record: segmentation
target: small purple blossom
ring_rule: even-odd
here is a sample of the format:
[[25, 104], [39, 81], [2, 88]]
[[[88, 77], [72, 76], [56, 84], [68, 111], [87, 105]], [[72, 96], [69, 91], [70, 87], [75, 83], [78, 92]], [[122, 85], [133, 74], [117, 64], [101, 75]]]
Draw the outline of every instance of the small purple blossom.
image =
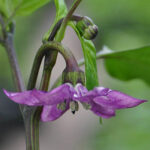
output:
[[97, 87], [90, 91], [87, 90], [83, 85], [79, 84], [76, 87], [76, 91], [78, 91], [78, 93], [75, 99], [77, 99], [81, 102], [83, 103], [83, 102], [87, 103], [91, 106], [90, 110], [95, 114], [101, 117], [105, 118], [109, 118], [113, 116], [115, 116], [115, 110], [117, 109], [121, 109], [134, 107], [142, 103], [148, 101], [146, 100], [140, 100], [127, 95], [119, 91], [108, 89], [110, 88], [98, 87]]
[[146, 102], [146, 100], [140, 100], [127, 95], [121, 92], [115, 90], [111, 90], [107, 88], [99, 87], [94, 88], [93, 90], [89, 91], [81, 84], [77, 84], [74, 89], [74, 87], [70, 84], [66, 83], [54, 89], [49, 92], [45, 92], [38, 90], [34, 89], [29, 91], [19, 92], [15, 93], [4, 90], [4, 93], [12, 100], [17, 103], [32, 106], [43, 106], [43, 109], [41, 115], [41, 120], [46, 122], [47, 121], [52, 121], [57, 119], [61, 116], [71, 107], [70, 105], [73, 101], [76, 105], [78, 101], [81, 102], [84, 107], [91, 110], [93, 113], [101, 117], [105, 118], [109, 118], [115, 116], [115, 110], [117, 109], [121, 109], [134, 107], [144, 102]]

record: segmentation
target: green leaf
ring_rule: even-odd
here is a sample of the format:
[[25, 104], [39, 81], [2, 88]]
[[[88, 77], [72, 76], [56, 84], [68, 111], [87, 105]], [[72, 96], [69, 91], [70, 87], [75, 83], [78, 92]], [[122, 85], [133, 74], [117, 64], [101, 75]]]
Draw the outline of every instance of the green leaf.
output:
[[20, 16], [25, 15], [29, 15], [30, 14], [39, 8], [51, 1], [52, 0], [22, 0], [21, 4], [18, 5], [20, 5], [16, 12], [16, 15], [22, 15]]
[[55, 0], [56, 12], [56, 17], [54, 23], [55, 21], [55, 23], [59, 21], [57, 20], [59, 20], [64, 17], [65, 17], [65, 16], [67, 13], [67, 8], [65, 3], [64, 0]]
[[8, 5], [9, 7], [8, 2], [7, 0], [0, 0], [0, 13], [1, 13], [6, 17], [10, 16], [7, 14], [9, 14], [8, 9]]
[[150, 46], [146, 46], [146, 47], [139, 48], [131, 50], [121, 51], [115, 52], [111, 52], [107, 54], [103, 54], [98, 57], [101, 58], [105, 58], [105, 65], [106, 69], [111, 76], [124, 81], [133, 79], [138, 78], [139, 78], [145, 81], [149, 84], [150, 84]]
[[56, 12], [56, 16], [54, 22], [48, 31], [44, 36], [43, 39], [43, 41], [47, 40], [50, 34], [57, 22], [61, 19], [66, 16], [67, 12], [68, 11], [64, 0], [55, 0]]
[[13, 16], [20, 15], [20, 16], [24, 15], [28, 15], [32, 13], [33, 12], [47, 3], [51, 1], [49, 0], [0, 0], [0, 10], [7, 18], [13, 15]]
[[83, 51], [85, 62], [85, 68], [86, 82], [86, 86], [89, 90], [95, 88], [93, 87], [98, 86], [98, 76], [97, 72], [96, 57], [96, 50], [94, 45], [91, 40], [87, 40], [82, 37], [81, 36], [76, 27], [73, 23], [74, 22], [70, 22], [69, 25], [74, 29], [78, 36], [81, 43], [81, 44]]

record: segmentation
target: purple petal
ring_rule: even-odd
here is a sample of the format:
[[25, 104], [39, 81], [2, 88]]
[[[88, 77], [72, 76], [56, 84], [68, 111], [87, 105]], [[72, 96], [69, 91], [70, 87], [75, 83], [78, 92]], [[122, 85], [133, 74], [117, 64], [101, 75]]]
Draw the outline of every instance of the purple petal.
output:
[[12, 100], [17, 103], [22, 104], [28, 105], [31, 106], [39, 106], [44, 104], [38, 99], [39, 98], [35, 96], [38, 95], [43, 95], [44, 93], [44, 92], [36, 90], [36, 89], [33, 90], [21, 92], [9, 92], [5, 90], [3, 90], [5, 94], [6, 95]]
[[114, 116], [115, 116], [115, 110], [113, 108], [109, 107], [104, 107], [97, 104], [93, 102], [91, 105], [92, 106], [91, 111], [95, 114], [101, 117], [106, 118], [110, 118]]
[[87, 88], [80, 83], [78, 83], [75, 87], [75, 89], [77, 93], [76, 92], [77, 95], [75, 96], [79, 96], [77, 97], [85, 95], [87, 92], [88, 94], [88, 92]]
[[93, 91], [92, 91], [95, 96], [106, 96], [107, 95], [109, 91], [112, 91], [108, 88], [100, 87], [96, 87], [96, 89], [95, 87]]
[[62, 102], [66, 99], [70, 99], [75, 92], [74, 88], [70, 85], [68, 84], [64, 84], [56, 88], [49, 92], [45, 92], [38, 90], [35, 89], [33, 90], [21, 92], [9, 92], [5, 90], [4, 91], [5, 94], [12, 100], [17, 103], [22, 104], [28, 105], [31, 106], [50, 105], [58, 104], [58, 103]]
[[110, 89], [102, 87], [97, 87], [90, 91], [83, 92], [82, 90], [86, 91], [85, 90], [83, 85], [82, 88], [78, 88], [78, 93], [82, 93], [83, 94], [74, 95], [74, 98], [72, 99], [79, 100], [81, 102], [85, 102], [90, 103], [95, 97], [99, 96], [103, 96], [107, 95], [108, 91], [110, 91]]
[[108, 92], [108, 95], [106, 96], [100, 96], [93, 99], [94, 102], [101, 106], [106, 107], [111, 107], [115, 109], [119, 109], [128, 108], [134, 107], [144, 102], [146, 102], [146, 100], [140, 100], [127, 95], [118, 91], [113, 90], [113, 91]]
[[52, 121], [53, 121], [57, 119], [63, 115], [69, 108], [69, 104], [68, 102], [66, 109], [63, 111], [58, 109], [57, 106], [58, 105], [48, 105], [44, 106], [41, 114], [41, 121], [45, 122]]
[[60, 103], [64, 101], [65, 100], [71, 99], [73, 95], [75, 92], [75, 91], [72, 85], [70, 84], [64, 84], [56, 88], [51, 91], [46, 93], [43, 95], [37, 95], [38, 99], [41, 101], [43, 101], [43, 105], [52, 105]]
[[107, 88], [100, 87], [94, 88], [95, 89], [88, 92], [88, 90], [81, 84], [77, 84], [75, 88], [77, 92], [77, 95], [74, 95], [74, 99], [77, 100], [79, 100], [81, 102], [85, 102], [91, 105], [91, 111], [95, 114], [101, 117], [105, 118], [109, 118], [115, 116], [115, 111], [114, 109], [109, 107], [110, 108], [100, 106], [94, 102], [93, 103], [93, 98], [97, 97], [95, 96], [100, 96], [100, 95], [102, 96], [107, 95], [108, 91], [111, 91]]

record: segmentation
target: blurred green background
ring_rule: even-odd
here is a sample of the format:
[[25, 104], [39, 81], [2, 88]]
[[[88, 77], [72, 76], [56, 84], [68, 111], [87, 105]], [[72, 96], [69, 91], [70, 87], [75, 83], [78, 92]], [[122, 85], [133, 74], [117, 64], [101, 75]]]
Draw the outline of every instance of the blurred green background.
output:
[[[148, 0], [108, 0], [83, 0], [76, 12], [83, 15], [90, 16], [99, 28], [99, 33], [94, 42], [98, 51], [105, 45], [114, 50], [124, 50], [149, 45], [150, 41], [150, 1]], [[77, 143], [77, 145], [72, 147], [72, 150], [123, 150], [138, 150], [149, 149], [150, 145], [149, 138], [150, 140], [150, 105], [149, 102], [132, 109], [117, 111], [117, 117], [108, 120], [104, 120], [102, 125], [100, 125], [97, 117], [89, 128], [85, 120], [85, 125], [90, 133]], [[16, 18], [16, 27], [15, 42], [18, 58], [23, 76], [26, 84], [36, 51], [41, 44], [42, 37], [47, 30], [55, 16], [55, 8], [53, 2], [51, 2], [31, 15], [29, 16]], [[126, 82], [120, 81], [112, 78], [108, 75], [103, 66], [103, 60], [98, 61], [98, 66], [100, 85], [114, 89], [116, 89], [141, 99], [150, 99], [150, 87], [144, 82], [138, 79]], [[12, 102], [11, 102], [1, 93], [0, 98], [2, 102], [0, 106], [0, 128], [1, 134], [1, 145], [6, 144], [6, 140], [13, 129], [13, 134], [23, 130], [22, 125], [22, 120], [19, 111], [18, 106]], [[11, 73], [7, 58], [4, 49], [0, 46], [0, 89], [5, 88], [13, 91], [13, 86], [11, 77]], [[72, 0], [67, 0], [68, 6], [74, 1]], [[61, 150], [67, 150], [67, 147], [63, 147], [63, 143], [62, 145]], [[84, 126], [84, 121], [82, 121], [82, 126]], [[55, 122], [51, 124], [55, 127]], [[60, 135], [56, 134], [56, 139]], [[5, 147], [3, 150], [10, 149]], [[43, 149], [41, 150], [48, 150], [48, 148]], [[73, 130], [79, 130], [78, 128]], [[83, 130], [83, 136], [85, 131]], [[54, 150], [57, 148], [53, 147]], [[56, 124], [60, 122], [56, 122]], [[69, 124], [71, 124], [70, 120]]]

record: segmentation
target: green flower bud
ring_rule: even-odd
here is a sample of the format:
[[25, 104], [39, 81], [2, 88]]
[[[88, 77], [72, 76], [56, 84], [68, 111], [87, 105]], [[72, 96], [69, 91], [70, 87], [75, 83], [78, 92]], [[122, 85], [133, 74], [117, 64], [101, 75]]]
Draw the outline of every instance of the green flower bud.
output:
[[78, 83], [80, 83], [84, 85], [85, 85], [85, 76], [84, 72], [80, 70], [74, 71], [67, 71], [67, 69], [65, 69], [62, 74], [62, 79], [63, 83], [70, 83], [74, 86]]
[[96, 25], [91, 26], [91, 24], [89, 27], [85, 29], [83, 36], [85, 39], [90, 40], [94, 39], [97, 35], [98, 31], [98, 29]]
[[83, 19], [77, 22], [76, 26], [81, 35], [82, 36], [86, 39], [89, 40], [94, 39], [96, 36], [98, 32], [98, 28], [89, 17], [84, 16]]

